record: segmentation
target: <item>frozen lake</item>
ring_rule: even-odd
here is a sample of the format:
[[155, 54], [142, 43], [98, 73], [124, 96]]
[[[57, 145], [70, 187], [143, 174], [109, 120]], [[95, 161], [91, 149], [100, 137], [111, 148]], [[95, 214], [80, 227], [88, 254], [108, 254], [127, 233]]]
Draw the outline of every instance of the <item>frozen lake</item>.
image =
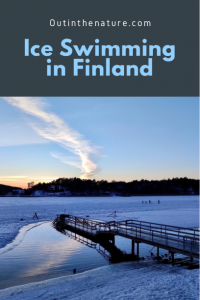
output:
[[[45, 222], [28, 230], [27, 226], [23, 227], [15, 239], [12, 244], [8, 245], [7, 252], [5, 247], [4, 252], [0, 256], [0, 264], [1, 268], [0, 279], [0, 289], [19, 284], [40, 281], [46, 279], [69, 275], [73, 274], [73, 269], [76, 268], [76, 273], [79, 273], [110, 264], [109, 260], [110, 255], [102, 246], [69, 231], [64, 235], [53, 228], [51, 222]], [[127, 253], [131, 253], [131, 241], [122, 237], [116, 236], [116, 246]], [[155, 252], [156, 255], [156, 248], [145, 244], [140, 244], [140, 257], [144, 257], [146, 261], [150, 261], [150, 251]], [[166, 250], [160, 249], [160, 255], [167, 253]], [[139, 267], [137, 262], [133, 262], [133, 264], [137, 269]]]
[[[1, 265], [0, 279], [2, 287], [34, 281], [71, 274], [74, 267], [77, 267], [77, 273], [107, 265], [108, 261], [103, 258], [95, 249], [92, 249], [73, 239], [62, 235], [49, 225], [49, 222], [44, 223], [31, 229], [38, 222], [52, 221], [56, 215], [64, 212], [81, 217], [88, 215], [93, 219], [106, 221], [115, 220], [136, 219], [140, 220], [180, 226], [192, 228], [199, 227], [199, 205], [198, 196], [178, 196], [152, 197], [74, 197], [65, 198], [57, 197], [35, 198], [16, 198], [0, 197], [0, 267]], [[116, 246], [128, 253], [131, 251], [131, 241], [118, 237], [116, 239]], [[151, 246], [144, 245], [140, 247], [140, 256], [146, 257], [151, 249]], [[117, 211], [117, 217], [108, 217], [113, 211]], [[32, 219], [35, 212], [39, 215], [39, 220]], [[18, 233], [20, 228], [22, 228], [16, 239], [11, 243]], [[166, 251], [162, 251], [160, 254], [166, 253]]]
[[[18, 198], [0, 197], [0, 248], [13, 240], [22, 226], [40, 221], [51, 221], [56, 218], [56, 214], [60, 214], [65, 212], [75, 216], [84, 217], [88, 215], [93, 219], [108, 221], [115, 220], [136, 219], [144, 221], [161, 223], [169, 225], [175, 225], [185, 227], [199, 227], [199, 196], [155, 196], [143, 197], [138, 197], [66, 197], [40, 197]], [[109, 217], [107, 216], [114, 211], [118, 212], [116, 218]], [[39, 215], [39, 220], [32, 219], [35, 212]], [[147, 201], [151, 200], [152, 203], [142, 204], [142, 201]], [[158, 200], [160, 200], [160, 204], [158, 204]], [[19, 220], [23, 218], [23, 222]]]
[[[191, 228], [196, 227], [200, 227], [200, 196], [172, 196], [160, 197], [156, 196], [154, 197], [109, 197], [101, 198], [97, 197], [63, 198], [54, 197], [44, 198], [0, 198], [0, 257], [4, 255], [12, 255], [12, 251], [18, 248], [29, 235], [33, 233], [31, 228], [42, 222], [52, 221], [56, 215], [64, 212], [81, 217], [85, 217], [89, 215], [91, 219], [107, 221], [115, 220], [136, 219], [143, 221], [154, 222]], [[6, 289], [0, 290], [0, 297], [7, 300], [12, 299], [61, 299], [67, 295], [72, 299], [130, 299], [129, 295], [134, 298], [139, 299], [179, 299], [183, 300], [194, 299], [199, 299], [199, 286], [200, 270], [188, 270], [182, 267], [159, 264], [142, 261], [138, 263], [132, 263], [108, 265], [88, 271], [69, 276], [64, 276], [56, 278], [55, 274], [48, 277], [41, 275], [39, 280], [44, 280], [48, 278], [53, 278], [46, 281], [38, 282]], [[122, 240], [118, 242], [116, 238], [117, 245], [128, 252], [130, 248], [130, 244]], [[116, 218], [108, 217], [114, 210], [118, 213]], [[26, 282], [20, 279], [12, 285], [24, 284]], [[35, 212], [39, 215], [39, 220], [32, 219]], [[4, 273], [0, 263], [0, 274]], [[147, 201], [147, 204], [142, 204], [142, 201]], [[21, 276], [26, 274], [23, 270]], [[150, 199], [153, 204], [148, 204]], [[18, 241], [14, 239], [18, 235]], [[49, 253], [48, 246], [46, 251]]]

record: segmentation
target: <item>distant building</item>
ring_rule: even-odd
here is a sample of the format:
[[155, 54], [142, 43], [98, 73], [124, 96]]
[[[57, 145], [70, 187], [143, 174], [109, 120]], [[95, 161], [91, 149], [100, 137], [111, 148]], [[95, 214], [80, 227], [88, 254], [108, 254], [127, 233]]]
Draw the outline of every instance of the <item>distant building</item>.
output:
[[25, 191], [24, 189], [14, 189], [13, 191], [12, 189], [12, 194], [15, 195], [24, 195]]
[[55, 185], [49, 185], [48, 188], [49, 191], [55, 191], [56, 187]]
[[49, 185], [48, 187], [48, 191], [58, 191], [63, 190], [63, 187], [59, 185]]

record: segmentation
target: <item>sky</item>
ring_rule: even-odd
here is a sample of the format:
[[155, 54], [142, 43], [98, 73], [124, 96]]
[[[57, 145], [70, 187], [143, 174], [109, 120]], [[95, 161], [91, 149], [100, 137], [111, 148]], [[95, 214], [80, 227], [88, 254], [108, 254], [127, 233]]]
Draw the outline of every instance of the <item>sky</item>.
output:
[[88, 97], [74, 98], [67, 97], [31, 98], [7, 97], [0, 99], [0, 184], [4, 184], [26, 188], [29, 181], [40, 182], [48, 182], [61, 177], [71, 178], [69, 177], [89, 178], [99, 180], [105, 179], [109, 181], [116, 180], [128, 181], [145, 179], [150, 180], [158, 180], [178, 177], [199, 178], [199, 98], [159, 97], [152, 98], [132, 97]]

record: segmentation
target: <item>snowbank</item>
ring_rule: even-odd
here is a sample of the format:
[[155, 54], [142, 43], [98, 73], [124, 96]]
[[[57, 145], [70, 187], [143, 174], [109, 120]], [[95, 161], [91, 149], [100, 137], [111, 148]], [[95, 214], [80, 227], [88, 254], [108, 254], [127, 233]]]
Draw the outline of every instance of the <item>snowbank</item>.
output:
[[157, 300], [161, 299], [172, 300], [178, 299], [183, 300], [193, 300], [198, 299], [198, 270], [188, 270], [178, 267], [167, 266], [159, 264], [153, 264], [155, 266], [143, 267], [136, 269], [132, 267], [132, 263], [122, 263], [124, 264], [112, 265], [85, 272], [80, 274], [52, 279], [45, 281], [11, 288], [0, 291], [0, 296], [2, 300], [7, 300], [11, 299], [22, 300], [46, 299], [50, 300], [57, 299], [84, 300], [82, 299], [103, 300], [118, 299]]

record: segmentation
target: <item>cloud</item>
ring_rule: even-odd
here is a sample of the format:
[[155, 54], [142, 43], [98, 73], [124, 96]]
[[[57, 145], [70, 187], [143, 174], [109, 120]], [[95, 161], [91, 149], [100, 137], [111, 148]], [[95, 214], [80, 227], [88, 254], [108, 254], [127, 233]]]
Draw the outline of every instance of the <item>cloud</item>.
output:
[[35, 117], [41, 121], [36, 124], [31, 124], [32, 128], [41, 136], [46, 139], [53, 141], [57, 143], [66, 149], [78, 156], [80, 160], [80, 164], [74, 161], [66, 160], [57, 154], [53, 156], [63, 161], [61, 162], [67, 163], [81, 169], [83, 178], [89, 178], [97, 172], [98, 168], [97, 164], [94, 162], [94, 158], [99, 156], [98, 147], [94, 146], [87, 140], [78, 132], [73, 129], [60, 118], [60, 117], [53, 113], [45, 111], [45, 105], [40, 98], [14, 97], [7, 97], [3, 99], [13, 106], [18, 108], [25, 113]]
[[82, 168], [81, 160], [73, 157], [65, 156], [61, 154], [57, 153], [50, 153], [52, 157], [53, 157], [60, 160], [61, 162], [75, 167], [81, 169], [84, 173], [84, 170]]

